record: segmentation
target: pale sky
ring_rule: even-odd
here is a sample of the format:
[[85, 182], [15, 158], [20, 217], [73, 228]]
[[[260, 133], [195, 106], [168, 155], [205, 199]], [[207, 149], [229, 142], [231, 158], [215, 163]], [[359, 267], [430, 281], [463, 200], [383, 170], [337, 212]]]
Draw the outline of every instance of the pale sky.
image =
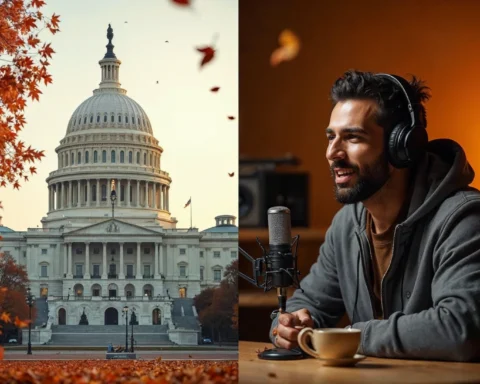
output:
[[[42, 93], [39, 102], [29, 102], [25, 113], [27, 124], [20, 136], [29, 145], [46, 153], [44, 159], [36, 164], [38, 173], [34, 175], [16, 191], [10, 186], [0, 189], [0, 196], [4, 209], [0, 213], [3, 224], [17, 231], [39, 226], [48, 209], [48, 189], [45, 180], [51, 172], [57, 169], [57, 156], [55, 149], [66, 133], [68, 121], [78, 105], [91, 96], [101, 80], [99, 61], [106, 52], [108, 23], [113, 27], [114, 53], [122, 63], [120, 69], [120, 82], [127, 94], [141, 105], [149, 117], [155, 136], [164, 150], [161, 162], [162, 170], [169, 172], [172, 179], [170, 191], [170, 212], [178, 221], [177, 228], [188, 228], [190, 224], [190, 209], [183, 206], [192, 197], [193, 225], [201, 230], [215, 225], [214, 217], [223, 214], [238, 214], [238, 0], [192, 0], [193, 8], [184, 8], [172, 5], [170, 0], [84, 0], [80, 1], [48, 0], [42, 12], [47, 15], [60, 14], [60, 32], [53, 36], [45, 30], [40, 34], [42, 41], [51, 42], [55, 53], [51, 61], [50, 71], [54, 83], [41, 87]], [[215, 58], [199, 71], [199, 65], [202, 55], [194, 48], [213, 44], [217, 50]], [[221, 89], [215, 94], [209, 91], [214, 85]], [[235, 177], [229, 177], [228, 172], [235, 172]], [[229, 115], [235, 116], [235, 120], [228, 120]]]

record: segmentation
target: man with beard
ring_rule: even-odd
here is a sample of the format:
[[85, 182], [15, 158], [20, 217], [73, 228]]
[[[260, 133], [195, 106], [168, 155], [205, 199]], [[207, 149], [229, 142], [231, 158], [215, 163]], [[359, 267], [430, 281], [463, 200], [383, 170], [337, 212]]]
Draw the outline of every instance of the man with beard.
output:
[[429, 97], [428, 88], [414, 77], [411, 82], [397, 76], [348, 70], [332, 87], [331, 98], [334, 106], [326, 133], [329, 142], [326, 154], [334, 181], [335, 198], [345, 206], [337, 212], [327, 233], [317, 261], [301, 282], [301, 286], [287, 302], [286, 313], [277, 313], [272, 323], [270, 338], [276, 347], [289, 349], [298, 348], [297, 337], [301, 327], [324, 328], [334, 327], [346, 312], [353, 328], [363, 330], [358, 354], [380, 357], [464, 361], [480, 358], [480, 192], [468, 186], [474, 180], [474, 173], [461, 146], [450, 139], [427, 140], [425, 102]]

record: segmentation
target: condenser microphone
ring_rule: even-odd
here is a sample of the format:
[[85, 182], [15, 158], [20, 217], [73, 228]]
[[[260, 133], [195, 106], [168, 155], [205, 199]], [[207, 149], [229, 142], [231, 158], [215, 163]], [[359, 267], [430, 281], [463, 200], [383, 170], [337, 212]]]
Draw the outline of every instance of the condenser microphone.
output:
[[294, 270], [294, 258], [291, 249], [292, 245], [291, 230], [291, 218], [290, 211], [287, 207], [279, 206], [269, 208], [268, 211], [269, 255], [268, 260], [269, 264], [266, 269], [272, 271], [272, 286], [276, 288], [280, 312], [285, 312], [287, 288], [293, 285], [294, 281], [293, 274], [290, 272]]

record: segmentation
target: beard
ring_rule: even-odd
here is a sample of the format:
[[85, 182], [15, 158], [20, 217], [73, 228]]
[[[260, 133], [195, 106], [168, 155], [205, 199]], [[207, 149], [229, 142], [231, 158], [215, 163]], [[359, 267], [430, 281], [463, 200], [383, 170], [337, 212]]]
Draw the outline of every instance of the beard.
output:
[[334, 191], [336, 200], [342, 204], [352, 204], [364, 201], [368, 199], [384, 186], [390, 177], [388, 160], [385, 151], [371, 164], [364, 167], [363, 173], [362, 171], [361, 173], [359, 167], [348, 163], [342, 160], [332, 163], [330, 170], [334, 180], [335, 180], [335, 173], [334, 168], [347, 168], [353, 170], [357, 180], [354, 185], [349, 186], [349, 183], [339, 183], [334, 185]]

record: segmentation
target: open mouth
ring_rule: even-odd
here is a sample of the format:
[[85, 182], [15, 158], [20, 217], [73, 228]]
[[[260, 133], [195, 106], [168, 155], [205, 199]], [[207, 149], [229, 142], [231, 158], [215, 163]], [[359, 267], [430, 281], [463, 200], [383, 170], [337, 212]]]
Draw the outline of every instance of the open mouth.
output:
[[335, 182], [338, 184], [348, 183], [353, 177], [355, 173], [356, 172], [351, 169], [344, 169], [339, 168], [335, 169]]

